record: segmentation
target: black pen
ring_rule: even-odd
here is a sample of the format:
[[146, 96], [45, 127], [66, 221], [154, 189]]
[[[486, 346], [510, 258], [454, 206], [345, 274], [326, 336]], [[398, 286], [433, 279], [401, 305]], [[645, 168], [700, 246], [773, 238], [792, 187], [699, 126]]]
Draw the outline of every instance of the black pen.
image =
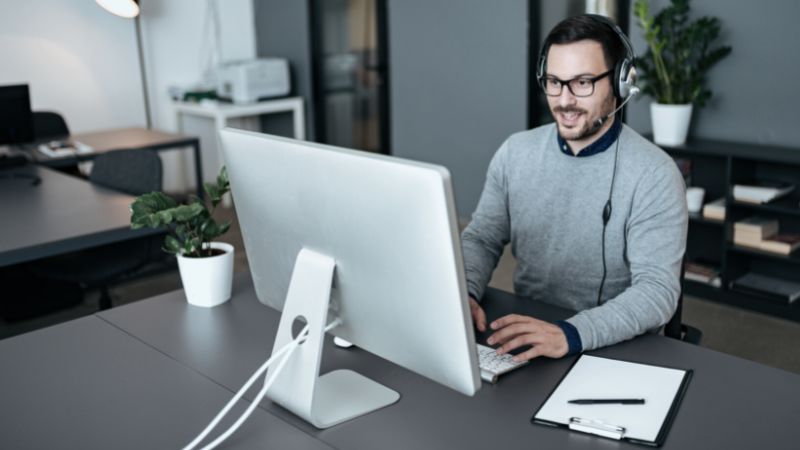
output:
[[646, 400], [642, 399], [576, 399], [574, 400], [569, 400], [568, 403], [575, 404], [583, 405], [600, 404], [644, 404]]

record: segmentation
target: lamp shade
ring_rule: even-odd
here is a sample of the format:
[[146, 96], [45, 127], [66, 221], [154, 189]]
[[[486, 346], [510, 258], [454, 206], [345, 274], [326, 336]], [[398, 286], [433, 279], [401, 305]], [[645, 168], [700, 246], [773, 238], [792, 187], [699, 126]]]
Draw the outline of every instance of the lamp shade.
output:
[[109, 12], [118, 16], [126, 18], [135, 18], [140, 12], [139, 4], [138, 0], [95, 0], [97, 4]]

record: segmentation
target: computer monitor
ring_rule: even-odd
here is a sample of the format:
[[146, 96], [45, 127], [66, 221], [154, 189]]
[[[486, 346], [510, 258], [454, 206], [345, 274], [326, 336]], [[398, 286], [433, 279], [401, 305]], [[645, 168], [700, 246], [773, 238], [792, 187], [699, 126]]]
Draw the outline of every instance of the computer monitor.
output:
[[19, 144], [34, 141], [33, 118], [30, 103], [28, 85], [14, 85], [0, 86], [0, 145]]
[[352, 371], [334, 371], [319, 377], [319, 364], [325, 325], [338, 318], [342, 321], [331, 333], [377, 355], [467, 395], [473, 395], [480, 386], [475, 338], [468, 302], [458, 229], [449, 172], [440, 166], [240, 130], [221, 130], [222, 149], [257, 297], [264, 304], [283, 311], [273, 352], [292, 340], [291, 325], [301, 315], [310, 327], [308, 339], [291, 357], [269, 391], [270, 398], [321, 429], [394, 403], [400, 396], [395, 392]]

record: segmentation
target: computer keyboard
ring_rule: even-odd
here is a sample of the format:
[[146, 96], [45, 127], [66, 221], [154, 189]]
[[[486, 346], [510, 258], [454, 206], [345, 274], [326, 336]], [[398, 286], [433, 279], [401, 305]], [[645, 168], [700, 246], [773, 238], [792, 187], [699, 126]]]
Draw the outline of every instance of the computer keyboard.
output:
[[502, 355], [498, 355], [495, 349], [481, 344], [476, 344], [478, 351], [479, 363], [482, 379], [492, 384], [496, 383], [498, 377], [503, 374], [526, 364], [528, 361], [520, 362], [516, 362], [512, 359], [514, 355], [506, 353]]

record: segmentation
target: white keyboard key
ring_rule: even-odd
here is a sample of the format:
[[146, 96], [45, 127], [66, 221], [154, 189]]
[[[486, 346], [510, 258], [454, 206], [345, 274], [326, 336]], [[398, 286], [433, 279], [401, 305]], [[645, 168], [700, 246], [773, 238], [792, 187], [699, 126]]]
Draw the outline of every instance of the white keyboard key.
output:
[[510, 354], [498, 355], [495, 349], [481, 344], [476, 344], [478, 352], [478, 356], [481, 373], [481, 378], [486, 381], [492, 383], [496, 383], [498, 376], [527, 364], [528, 361], [516, 362], [512, 359], [514, 355]]

